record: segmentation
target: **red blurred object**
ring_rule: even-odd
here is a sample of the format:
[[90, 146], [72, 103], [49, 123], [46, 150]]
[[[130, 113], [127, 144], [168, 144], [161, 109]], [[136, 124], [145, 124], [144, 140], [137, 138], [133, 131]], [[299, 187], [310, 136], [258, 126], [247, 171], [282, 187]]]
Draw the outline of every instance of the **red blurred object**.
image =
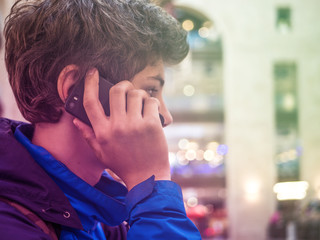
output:
[[204, 235], [207, 237], [212, 237], [216, 235], [214, 234], [216, 234], [214, 229], [212, 228], [206, 228], [204, 232]]
[[197, 205], [197, 206], [190, 208], [187, 209], [187, 216], [190, 218], [202, 218], [206, 216], [207, 214], [207, 208], [205, 206], [201, 205]]

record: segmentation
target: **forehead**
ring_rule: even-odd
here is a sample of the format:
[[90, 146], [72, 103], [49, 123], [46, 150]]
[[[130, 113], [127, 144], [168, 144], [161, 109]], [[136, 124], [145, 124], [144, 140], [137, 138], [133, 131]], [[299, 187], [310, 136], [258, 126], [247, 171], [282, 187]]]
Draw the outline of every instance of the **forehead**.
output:
[[152, 78], [158, 78], [163, 79], [164, 77], [164, 65], [162, 61], [158, 61], [157, 63], [151, 65], [147, 65], [143, 70], [139, 72], [133, 77], [132, 82], [136, 82], [143, 81], [151, 77]]

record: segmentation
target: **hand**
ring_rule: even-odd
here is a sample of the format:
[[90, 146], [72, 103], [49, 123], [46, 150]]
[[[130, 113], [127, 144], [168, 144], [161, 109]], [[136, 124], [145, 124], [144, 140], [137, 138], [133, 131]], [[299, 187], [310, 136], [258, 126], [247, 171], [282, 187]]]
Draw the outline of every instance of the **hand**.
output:
[[97, 157], [103, 164], [105, 168], [109, 168], [119, 176], [124, 182], [129, 190], [139, 183], [154, 175], [157, 180], [170, 180], [170, 168], [168, 158], [168, 147], [159, 117], [159, 101], [155, 98], [150, 97], [144, 90], [135, 89], [131, 82], [127, 81], [122, 81], [112, 87], [109, 94], [110, 104], [110, 117], [106, 116], [98, 97], [99, 91], [99, 75], [98, 70], [94, 69], [89, 71], [85, 79], [84, 104], [85, 109], [93, 128], [91, 128], [77, 119], [73, 121], [94, 151]]

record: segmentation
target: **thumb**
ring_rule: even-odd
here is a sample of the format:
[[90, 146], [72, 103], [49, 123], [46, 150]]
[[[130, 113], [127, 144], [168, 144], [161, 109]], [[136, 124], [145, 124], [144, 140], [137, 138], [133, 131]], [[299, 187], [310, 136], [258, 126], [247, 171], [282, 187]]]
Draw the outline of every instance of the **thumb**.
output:
[[99, 147], [98, 147], [99, 145], [96, 139], [93, 129], [78, 119], [76, 117], [73, 121], [73, 123], [81, 133], [83, 137], [91, 147], [92, 148], [96, 151], [98, 151]]

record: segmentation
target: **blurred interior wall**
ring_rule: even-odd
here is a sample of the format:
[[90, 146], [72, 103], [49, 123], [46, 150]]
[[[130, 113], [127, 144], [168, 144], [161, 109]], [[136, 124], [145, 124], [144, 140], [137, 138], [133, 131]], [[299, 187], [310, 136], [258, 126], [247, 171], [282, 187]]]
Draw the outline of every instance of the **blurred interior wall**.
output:
[[205, 14], [215, 22], [222, 35], [224, 59], [224, 85], [226, 142], [229, 147], [228, 159], [226, 163], [227, 203], [229, 226], [229, 238], [235, 240], [247, 240], [266, 239], [268, 221], [275, 208], [275, 201], [272, 187], [275, 181], [275, 169], [273, 161], [273, 132], [274, 128], [273, 123], [271, 64], [270, 49], [266, 48], [270, 44], [268, 35], [272, 29], [272, 12], [273, 6], [267, 1], [240, 1], [206, 0], [200, 1], [183, 0], [175, 2], [177, 4], [186, 5], [199, 10]]
[[[309, 198], [320, 197], [320, 149], [318, 145], [320, 141], [320, 113], [319, 109], [320, 97], [320, 47], [319, 43], [320, 31], [316, 26], [320, 19], [318, 12], [320, 2], [315, 0], [302, 1], [296, 0], [282, 0], [262, 1], [250, 0], [242, 1], [204, 0], [200, 1], [186, 0], [176, 0], [175, 4], [188, 6], [204, 13], [216, 23], [223, 35], [224, 57], [225, 116], [226, 142], [230, 149], [227, 162], [227, 200], [230, 228], [230, 239], [237, 240], [266, 239], [268, 221], [275, 208], [276, 199], [272, 187], [276, 180], [276, 172], [274, 159], [275, 151], [274, 93], [274, 81], [272, 73], [275, 62], [294, 62], [297, 68], [299, 117], [299, 133], [303, 151], [300, 167], [300, 180], [306, 180], [310, 183]], [[290, 30], [287, 32], [276, 28], [277, 9], [285, 7], [291, 10]]]

